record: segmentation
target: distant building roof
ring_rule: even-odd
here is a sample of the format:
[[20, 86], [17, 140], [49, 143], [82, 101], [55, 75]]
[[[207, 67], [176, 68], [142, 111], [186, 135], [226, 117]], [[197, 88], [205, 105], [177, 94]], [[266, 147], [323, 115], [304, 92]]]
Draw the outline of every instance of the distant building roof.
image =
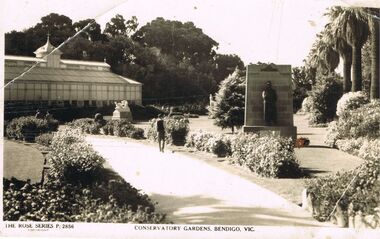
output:
[[4, 58], [4, 60], [9, 60], [20, 61], [24, 61], [41, 62], [46, 62], [46, 60], [41, 58], [32, 57], [24, 56], [5, 55]]
[[[120, 76], [109, 71], [93, 71], [89, 70], [69, 69], [46, 68], [44, 67], [36, 67], [31, 71], [26, 74], [18, 80], [33, 81], [60, 82], [70, 82], [93, 83], [109, 83], [124, 84], [126, 83], [132, 85], [143, 85], [136, 81]], [[20, 75], [25, 69], [25, 67], [19, 66], [5, 66], [5, 74], [4, 78], [5, 82], [9, 81]]]
[[95, 66], [110, 67], [110, 65], [104, 62], [87, 61], [77, 60], [73, 60], [61, 59], [61, 62], [65, 64], [69, 64], [82, 65]]

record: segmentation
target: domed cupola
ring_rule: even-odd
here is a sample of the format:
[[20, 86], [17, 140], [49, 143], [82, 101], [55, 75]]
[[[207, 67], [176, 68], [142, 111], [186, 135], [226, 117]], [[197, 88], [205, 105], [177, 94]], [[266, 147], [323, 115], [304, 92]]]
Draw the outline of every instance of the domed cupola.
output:
[[59, 68], [60, 58], [62, 54], [62, 53], [59, 49], [55, 50], [51, 55], [50, 53], [56, 48], [50, 43], [49, 36], [50, 35], [48, 35], [46, 44], [37, 49], [34, 53], [35, 54], [37, 58], [44, 58], [47, 62], [47, 67], [54, 67]]

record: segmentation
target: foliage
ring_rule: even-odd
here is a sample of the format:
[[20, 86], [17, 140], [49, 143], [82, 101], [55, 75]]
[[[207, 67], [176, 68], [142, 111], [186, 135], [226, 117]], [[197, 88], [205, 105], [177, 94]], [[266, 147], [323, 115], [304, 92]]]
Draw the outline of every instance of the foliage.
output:
[[213, 153], [220, 157], [229, 156], [229, 160], [233, 162], [246, 167], [260, 176], [269, 177], [297, 177], [301, 175], [301, 170], [295, 158], [293, 150], [293, 143], [291, 139], [282, 138], [273, 136], [264, 136], [260, 137], [256, 134], [247, 134], [241, 133], [232, 136], [216, 135], [202, 131], [190, 133], [187, 139], [186, 147], [192, 147], [198, 150]]
[[77, 119], [73, 121], [68, 123], [67, 125], [75, 128], [79, 128], [80, 129], [82, 133], [95, 134], [99, 134], [101, 126], [95, 122], [94, 123], [94, 119], [88, 118], [84, 118], [80, 119]]
[[58, 126], [58, 121], [53, 119], [48, 121], [42, 119], [38, 119], [33, 116], [29, 116], [25, 117], [21, 117], [13, 119], [7, 126], [6, 132], [8, 137], [12, 137], [17, 139], [34, 140], [35, 137], [41, 134], [48, 132], [57, 130]]
[[[10, 221], [50, 221], [73, 222], [83, 222], [126, 223], [130, 222], [137, 223], [163, 223], [165, 218], [162, 214], [155, 213], [153, 206], [146, 196], [141, 194], [134, 188], [127, 184], [117, 184], [123, 186], [122, 194], [125, 201], [120, 201], [115, 197], [114, 188], [115, 183], [110, 182], [97, 185], [85, 186], [71, 184], [49, 183], [42, 186], [38, 184], [31, 184], [27, 182], [20, 181], [13, 178], [12, 180], [4, 179], [3, 195], [4, 209], [3, 220]], [[132, 195], [133, 200], [130, 200]]]
[[330, 75], [329, 77], [322, 77], [317, 80], [317, 84], [315, 85], [310, 93], [310, 101], [312, 104], [311, 108], [311, 112], [309, 120], [309, 124], [313, 125], [314, 124], [325, 123], [329, 121], [333, 120], [336, 112], [336, 106], [338, 101], [342, 95], [342, 85], [338, 78]]
[[301, 109], [302, 112], [307, 113], [311, 113], [312, 111], [313, 104], [312, 99], [310, 96], [307, 96], [307, 97], [303, 99]]
[[188, 135], [185, 146], [194, 148], [200, 151], [203, 151], [212, 153], [220, 157], [230, 156], [232, 152], [231, 151], [231, 142], [232, 138], [221, 134], [213, 134], [199, 130]]
[[380, 187], [378, 180], [380, 170], [379, 159], [375, 160], [366, 160], [363, 165], [354, 170], [342, 173], [338, 173], [324, 177], [310, 180], [306, 183], [308, 191], [313, 193], [316, 201], [315, 203], [319, 208], [317, 214], [313, 215], [316, 219], [323, 221], [327, 220], [335, 205], [346, 189], [348, 186], [348, 188], [345, 194], [339, 202], [340, 206], [346, 214], [349, 209], [349, 205], [353, 204], [353, 214], [359, 210], [365, 214], [373, 214], [374, 210], [377, 206], [380, 199], [378, 194]]
[[297, 112], [301, 107], [304, 100], [308, 95], [308, 93], [307, 92], [311, 90], [311, 83], [312, 81], [307, 73], [307, 71], [305, 67], [294, 67], [292, 68], [292, 72], [293, 92], [293, 108], [294, 112]]
[[341, 116], [345, 111], [352, 110], [358, 108], [363, 105], [369, 103], [369, 101], [368, 96], [363, 92], [359, 91], [357, 92], [350, 92], [346, 93], [341, 97], [337, 103], [337, 107], [336, 114], [337, 116]]
[[83, 137], [79, 131], [79, 130], [68, 128], [58, 131], [54, 136], [51, 145], [51, 151], [47, 156], [48, 162], [50, 166], [49, 175], [53, 180], [57, 180], [61, 182], [71, 182], [75, 183], [79, 182], [86, 183], [91, 183], [98, 174], [100, 169], [102, 168], [105, 161], [98, 153], [94, 151], [90, 145], [84, 141]]
[[343, 113], [337, 122], [335, 131], [331, 132], [337, 134], [335, 138], [337, 139], [354, 138], [365, 137], [374, 139], [380, 137], [380, 124], [379, 126], [380, 118], [380, 102], [379, 100], [373, 101], [357, 109], [351, 110]]
[[300, 176], [301, 172], [299, 165], [295, 158], [293, 144], [292, 140], [284, 138], [272, 136], [266, 136], [260, 137], [255, 134], [248, 134], [240, 133], [233, 141], [231, 139], [232, 161], [240, 165], [246, 166], [252, 171], [262, 176], [269, 177], [296, 177]]
[[52, 133], [45, 133], [40, 135], [35, 138], [36, 143], [37, 143], [44, 146], [49, 147], [51, 145], [54, 134]]
[[221, 82], [219, 90], [215, 96], [215, 101], [213, 105], [209, 108], [210, 116], [215, 120], [214, 124], [223, 128], [231, 128], [233, 133], [235, 127], [239, 127], [244, 124], [245, 90], [245, 82], [244, 77], [240, 76], [239, 70], [234, 72], [234, 73]]
[[144, 130], [140, 128], [136, 128], [130, 121], [126, 120], [111, 120], [106, 123], [106, 124], [103, 128], [103, 129], [106, 135], [107, 134], [114, 135], [120, 137], [127, 137], [136, 139], [140, 139], [144, 138]]
[[[184, 145], [186, 141], [186, 137], [189, 131], [189, 122], [187, 118], [182, 117], [178, 118], [170, 117], [166, 117], [164, 118], [165, 130], [165, 139], [167, 143], [178, 145]], [[149, 121], [149, 126], [147, 134], [147, 137], [152, 140], [157, 141], [158, 138], [157, 133], [157, 118]]]

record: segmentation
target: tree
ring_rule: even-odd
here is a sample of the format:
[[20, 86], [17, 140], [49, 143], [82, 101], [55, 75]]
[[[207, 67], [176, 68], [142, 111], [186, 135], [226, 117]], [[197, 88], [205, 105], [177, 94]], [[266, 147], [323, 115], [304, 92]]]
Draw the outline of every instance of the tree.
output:
[[214, 124], [223, 128], [230, 128], [234, 134], [234, 128], [242, 126], [244, 124], [245, 90], [245, 79], [240, 71], [237, 70], [220, 83], [220, 87], [218, 91], [215, 96], [215, 101], [212, 107], [210, 107], [210, 113], [212, 117], [215, 121]]
[[339, 10], [334, 21], [336, 31], [337, 35], [345, 39], [351, 45], [352, 49], [352, 91], [358, 91], [362, 90], [362, 84], [361, 49], [368, 37], [369, 31], [368, 23], [366, 13], [360, 8], [349, 8], [337, 7]]
[[86, 38], [91, 41], [96, 42], [94, 41], [99, 41], [104, 39], [104, 36], [102, 35], [100, 25], [97, 23], [92, 19], [87, 19], [85, 20], [81, 20], [77, 22], [76, 21], [73, 25], [74, 30], [77, 32], [81, 30], [89, 24], [89, 23], [93, 22], [85, 31], [81, 34], [83, 36], [82, 37]]
[[370, 38], [371, 48], [371, 75], [370, 94], [370, 98], [373, 99], [379, 99], [380, 97], [380, 75], [379, 70], [380, 66], [379, 61], [379, 57], [380, 53], [379, 48], [380, 40], [379, 42], [380, 32], [379, 28], [380, 22], [380, 9], [373, 9], [373, 8], [367, 10], [369, 14], [369, 23], [371, 34]]
[[308, 96], [308, 91], [312, 90], [311, 89], [312, 81], [313, 83], [312, 79], [309, 79], [309, 74], [308, 76], [306, 67], [302, 66], [303, 67], [292, 67], [292, 82], [294, 87], [293, 90], [293, 108], [294, 112], [296, 112], [301, 108], [303, 100]]
[[104, 33], [110, 36], [114, 37], [118, 35], [130, 36], [137, 28], [138, 24], [137, 19], [134, 15], [130, 20], [126, 21], [122, 15], [118, 14], [115, 17], [111, 18], [110, 22], [107, 23], [105, 28]]
[[236, 55], [228, 54], [216, 54], [215, 59], [215, 66], [213, 74], [216, 82], [218, 84], [237, 69], [242, 70], [240, 71], [244, 70], [244, 64], [240, 57]]
[[317, 38], [313, 44], [308, 56], [306, 63], [307, 67], [316, 69], [319, 74], [326, 75], [333, 74], [335, 70], [339, 63], [339, 54], [335, 51], [330, 42], [327, 41], [325, 36], [327, 31], [326, 27], [320, 34], [317, 34]]
[[338, 7], [333, 7], [327, 10], [329, 11], [325, 14], [330, 17], [330, 23], [327, 24], [328, 31], [326, 32], [327, 34], [325, 35], [326, 41], [330, 42], [334, 48], [339, 54], [343, 60], [343, 89], [344, 93], [351, 91], [351, 78], [352, 56], [352, 47], [348, 43], [345, 38], [338, 34], [339, 26], [334, 20], [341, 14], [342, 8]]

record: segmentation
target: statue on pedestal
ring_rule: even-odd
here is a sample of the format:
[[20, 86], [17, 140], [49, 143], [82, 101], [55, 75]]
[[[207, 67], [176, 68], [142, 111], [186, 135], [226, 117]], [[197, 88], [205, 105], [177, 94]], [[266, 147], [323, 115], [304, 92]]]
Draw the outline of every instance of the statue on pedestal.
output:
[[112, 119], [127, 119], [132, 121], [132, 117], [130, 109], [128, 105], [128, 101], [124, 100], [119, 103], [120, 102], [115, 102], [115, 110], [113, 113]]
[[263, 111], [264, 119], [266, 123], [267, 126], [271, 126], [276, 124], [277, 122], [277, 117], [276, 106], [277, 96], [276, 91], [272, 88], [272, 84], [269, 80], [266, 84], [265, 88], [262, 93], [263, 103]]

